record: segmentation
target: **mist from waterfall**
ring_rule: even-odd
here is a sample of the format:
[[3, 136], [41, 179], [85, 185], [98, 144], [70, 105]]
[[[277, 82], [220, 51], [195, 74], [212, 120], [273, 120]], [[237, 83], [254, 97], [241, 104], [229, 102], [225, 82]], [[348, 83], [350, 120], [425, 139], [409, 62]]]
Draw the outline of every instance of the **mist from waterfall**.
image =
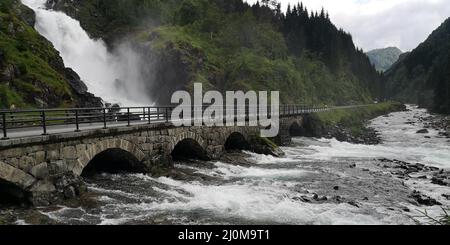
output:
[[73, 69], [86, 84], [90, 92], [97, 96], [101, 97], [105, 102], [112, 103], [117, 103], [123, 106], [139, 106], [152, 104], [148, 94], [145, 93], [146, 89], [142, 70], [144, 66], [144, 62], [138, 53], [133, 49], [129, 43], [122, 43], [118, 45], [110, 52], [103, 40], [95, 40], [89, 37], [85, 30], [81, 27], [80, 22], [70, 17], [64, 13], [46, 9], [46, 0], [22, 0], [23, 3], [35, 11], [36, 15], [36, 22], [35, 29], [42, 35], [52, 42], [56, 50], [58, 50], [64, 61], [65, 66]]

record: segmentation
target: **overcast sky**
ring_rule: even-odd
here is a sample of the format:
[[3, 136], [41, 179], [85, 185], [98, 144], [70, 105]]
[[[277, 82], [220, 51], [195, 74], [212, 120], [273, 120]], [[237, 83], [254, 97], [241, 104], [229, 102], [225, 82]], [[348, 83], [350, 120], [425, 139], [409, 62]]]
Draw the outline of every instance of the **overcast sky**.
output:
[[[382, 48], [390, 46], [394, 46], [398, 47], [404, 51], [409, 51], [415, 48], [428, 37], [428, 35], [450, 16], [450, 0], [303, 0], [304, 5], [310, 9], [319, 10], [323, 7], [329, 11], [331, 20], [338, 26], [351, 33], [357, 46], [361, 47], [366, 51], [377, 48]], [[285, 10], [288, 3], [295, 4], [300, 0], [279, 0], [282, 4]], [[256, 0], [246, 0], [251, 3], [256, 2]]]

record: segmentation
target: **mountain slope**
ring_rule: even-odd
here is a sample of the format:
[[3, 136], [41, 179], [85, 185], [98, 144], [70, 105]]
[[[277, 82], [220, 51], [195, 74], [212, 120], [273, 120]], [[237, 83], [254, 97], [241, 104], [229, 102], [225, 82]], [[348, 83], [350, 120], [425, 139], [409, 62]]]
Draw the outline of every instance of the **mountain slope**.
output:
[[80, 106], [99, 105], [100, 100], [87, 92], [87, 88], [80, 80], [77, 74], [70, 69], [65, 68], [62, 60], [57, 51], [53, 48], [52, 44], [38, 34], [33, 28], [35, 17], [33, 11], [29, 9], [16, 0], [3, 0], [0, 4], [0, 109], [9, 108], [14, 104], [17, 108], [45, 106], [53, 107], [68, 106]]
[[450, 77], [449, 73], [450, 67], [449, 63], [450, 57], [450, 17], [438, 28], [421, 44], [415, 49], [404, 57], [385, 73], [386, 87], [387, 96], [399, 100], [410, 103], [418, 103], [422, 106], [432, 109], [437, 112], [446, 113], [450, 113], [449, 97]]
[[390, 68], [395, 62], [397, 62], [400, 56], [403, 52], [399, 49], [395, 47], [389, 47], [387, 48], [381, 49], [377, 49], [370, 51], [366, 53], [372, 63], [378, 71], [384, 72]]
[[172, 92], [179, 89], [192, 89], [192, 82], [203, 82], [207, 89], [228, 90], [280, 90], [283, 103], [314, 103], [343, 104], [367, 102], [381, 95], [381, 75], [375, 71], [366, 55], [354, 45], [351, 36], [333, 25], [325, 13], [310, 13], [302, 6], [298, 5], [290, 9], [287, 14], [282, 14], [278, 6], [270, 6], [258, 4], [251, 6], [240, 0], [227, 1], [219, 0], [173, 0], [169, 1], [151, 0], [124, 1], [118, 0], [87, 0], [83, 1], [51, 0], [48, 6], [63, 11], [80, 21], [82, 26], [94, 37], [104, 38], [112, 49], [117, 41], [126, 37], [142, 55], [149, 67], [144, 73], [148, 80], [146, 85], [149, 95], [158, 103], [168, 103]]

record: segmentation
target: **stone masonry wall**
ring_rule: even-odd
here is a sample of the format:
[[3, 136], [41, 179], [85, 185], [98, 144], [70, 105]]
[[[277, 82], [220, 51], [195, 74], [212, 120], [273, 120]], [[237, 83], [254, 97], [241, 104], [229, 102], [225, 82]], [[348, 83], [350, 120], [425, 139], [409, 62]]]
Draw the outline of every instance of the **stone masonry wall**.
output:
[[[28, 193], [30, 201], [36, 205], [47, 205], [63, 198], [72, 198], [78, 195], [84, 188], [80, 176], [83, 170], [96, 155], [108, 149], [121, 149], [130, 153], [144, 164], [148, 173], [157, 173], [159, 169], [171, 167], [171, 153], [179, 142], [185, 139], [193, 139], [204, 149], [208, 157], [212, 159], [218, 159], [224, 152], [225, 142], [232, 133], [239, 132], [246, 138], [259, 134], [259, 127], [182, 127], [176, 128], [167, 123], [157, 125], [147, 125], [76, 132], [57, 135], [43, 136], [20, 139], [13, 139], [0, 142], [0, 179], [15, 185]], [[286, 134], [285, 125], [281, 134]]]

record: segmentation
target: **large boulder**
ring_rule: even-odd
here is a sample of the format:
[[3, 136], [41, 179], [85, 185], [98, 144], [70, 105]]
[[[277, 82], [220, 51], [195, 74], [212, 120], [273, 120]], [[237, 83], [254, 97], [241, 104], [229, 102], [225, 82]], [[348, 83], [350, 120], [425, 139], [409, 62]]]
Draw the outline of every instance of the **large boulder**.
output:
[[74, 91], [79, 94], [83, 94], [87, 93], [88, 89], [88, 88], [84, 82], [82, 81], [81, 80], [78, 74], [70, 68], [65, 68], [65, 74], [68, 82]]

